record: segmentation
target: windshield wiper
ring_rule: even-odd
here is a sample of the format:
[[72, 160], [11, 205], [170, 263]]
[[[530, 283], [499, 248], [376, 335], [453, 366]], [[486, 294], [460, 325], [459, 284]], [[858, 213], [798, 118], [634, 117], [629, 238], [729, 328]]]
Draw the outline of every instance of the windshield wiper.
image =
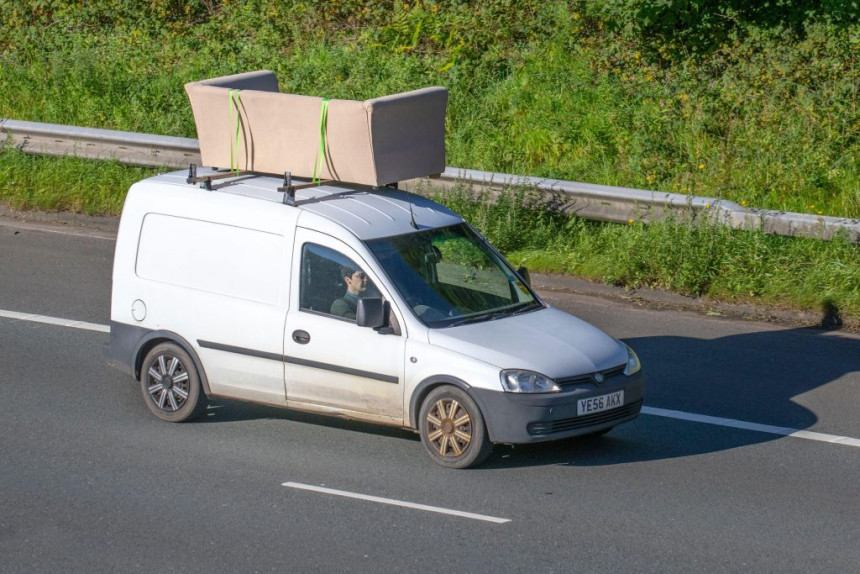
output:
[[518, 314], [538, 309], [544, 306], [536, 300], [528, 303], [524, 303], [522, 307], [516, 308], [511, 308], [498, 310], [464, 318], [453, 322], [446, 325], [449, 327], [459, 326], [467, 324], [493, 320]]
[[457, 326], [471, 323], [494, 320], [514, 315], [532, 309], [532, 305], [531, 303], [520, 309], [503, 309], [485, 313], [475, 316], [467, 317], [449, 324], [448, 326]]
[[522, 307], [510, 310], [510, 314], [514, 315], [515, 314], [519, 314], [538, 309], [539, 308], [543, 308], [542, 304], [535, 300], [531, 302], [523, 304]]
[[497, 319], [510, 314], [506, 311], [494, 311], [496, 312], [484, 313], [482, 314], [464, 318], [450, 323], [447, 326], [451, 327]]

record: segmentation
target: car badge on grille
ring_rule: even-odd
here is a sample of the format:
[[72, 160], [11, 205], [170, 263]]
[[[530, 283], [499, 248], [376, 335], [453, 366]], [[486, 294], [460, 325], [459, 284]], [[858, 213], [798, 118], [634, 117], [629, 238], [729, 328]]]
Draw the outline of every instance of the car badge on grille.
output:
[[599, 373], [595, 373], [594, 377], [594, 381], [598, 384], [601, 384], [604, 380], [604, 376], [603, 374], [598, 372]]

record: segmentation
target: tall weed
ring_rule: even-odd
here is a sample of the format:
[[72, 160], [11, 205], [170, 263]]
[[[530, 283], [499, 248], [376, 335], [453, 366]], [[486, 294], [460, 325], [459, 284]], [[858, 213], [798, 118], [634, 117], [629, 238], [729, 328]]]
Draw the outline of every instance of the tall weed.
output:
[[[756, 207], [860, 218], [860, 27], [857, 3], [828, 0], [813, 3], [704, 0], [486, 0], [480, 3], [457, 0], [193, 0], [20, 1], [0, 0], [0, 117], [194, 137], [194, 124], [182, 85], [191, 80], [261, 68], [276, 71], [284, 91], [342, 98], [363, 99], [433, 84], [448, 86], [447, 152], [449, 165], [717, 197]], [[496, 203], [465, 190], [445, 198], [506, 252], [536, 268], [577, 273], [631, 286], [656, 285], [694, 294], [786, 300], [798, 305], [817, 305], [826, 298], [858, 311], [858, 247], [845, 241], [819, 242], [728, 230], [702, 221], [622, 226], [585, 221], [551, 212], [529, 190], [514, 190]], [[67, 209], [93, 213], [118, 213], [127, 185], [152, 171], [71, 159], [30, 158], [8, 149], [0, 152], [0, 199], [20, 208]]]
[[333, 97], [362, 99], [432, 84], [447, 85], [451, 94], [447, 128], [448, 160], [451, 165], [718, 197], [764, 208], [860, 217], [860, 110], [858, 106], [860, 26], [854, 4], [828, 0], [800, 10], [794, 3], [699, 0], [552, 0], [462, 2], [458, 0], [304, 0], [192, 1], [154, 0], [141, 4], [126, 0], [17, 2], [0, 0], [0, 82], [4, 87], [0, 117], [194, 137], [194, 123], [181, 85], [196, 79], [260, 68], [274, 69], [286, 91]]
[[479, 228], [492, 242], [502, 246], [514, 264], [524, 264], [537, 271], [578, 274], [629, 288], [659, 287], [694, 296], [707, 295], [725, 300], [760, 301], [791, 307], [816, 310], [826, 303], [856, 316], [860, 311], [860, 246], [841, 237], [831, 241], [770, 235], [760, 230], [732, 230], [707, 217], [647, 224], [633, 222], [628, 226], [584, 220], [576, 216], [553, 213], [533, 201], [534, 196], [523, 190], [507, 190], [497, 199], [488, 195], [478, 196], [465, 188], [437, 197]]

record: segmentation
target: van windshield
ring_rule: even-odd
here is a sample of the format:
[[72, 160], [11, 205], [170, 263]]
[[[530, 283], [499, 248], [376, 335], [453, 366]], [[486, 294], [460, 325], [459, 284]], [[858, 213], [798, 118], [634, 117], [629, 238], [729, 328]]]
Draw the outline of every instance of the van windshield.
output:
[[449, 227], [430, 229], [410, 234], [367, 241], [367, 245], [385, 271], [388, 277], [415, 314], [425, 325], [432, 327], [446, 327], [491, 320], [541, 308], [541, 304], [504, 259], [465, 223]]

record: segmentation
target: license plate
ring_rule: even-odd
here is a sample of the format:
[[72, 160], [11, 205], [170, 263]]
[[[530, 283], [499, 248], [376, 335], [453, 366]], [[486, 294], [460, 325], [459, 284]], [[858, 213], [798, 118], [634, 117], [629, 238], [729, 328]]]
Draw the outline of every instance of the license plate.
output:
[[577, 404], [577, 415], [583, 415], [595, 413], [623, 406], [624, 402], [624, 391], [620, 390], [609, 394], [579, 400]]

